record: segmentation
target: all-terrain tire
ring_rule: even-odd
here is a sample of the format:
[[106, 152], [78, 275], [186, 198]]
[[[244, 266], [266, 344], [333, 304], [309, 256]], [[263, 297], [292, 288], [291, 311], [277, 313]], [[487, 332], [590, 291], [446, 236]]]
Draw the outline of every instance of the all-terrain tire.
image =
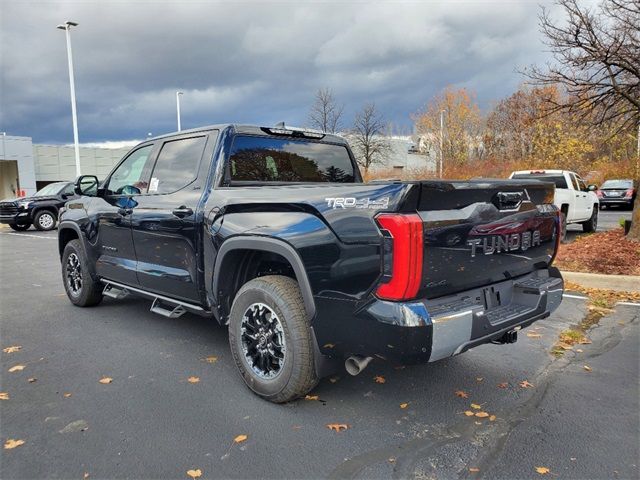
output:
[[[313, 336], [298, 283], [289, 277], [273, 275], [256, 278], [246, 283], [238, 292], [233, 302], [229, 319], [229, 340], [232, 356], [247, 386], [255, 393], [265, 399], [275, 403], [284, 403], [307, 394], [318, 382], [314, 366], [314, 353]], [[282, 364], [278, 368], [278, 373], [272, 378], [265, 378], [264, 371], [257, 373], [260, 364], [250, 354], [256, 351], [250, 349], [246, 333], [250, 331], [247, 323], [255, 311], [256, 305], [262, 305], [268, 307], [258, 311], [272, 311], [267, 318], [273, 318], [273, 313], [280, 324], [279, 330], [284, 339], [284, 350], [279, 351], [283, 356]], [[268, 325], [276, 324], [273, 320]]]
[[31, 225], [29, 224], [23, 225], [13, 224], [9, 224], [10, 228], [15, 231], [17, 231], [19, 232], [28, 230]]
[[89, 270], [89, 263], [79, 240], [75, 239], [67, 243], [63, 253], [61, 265], [63, 284], [69, 300], [75, 305], [82, 307], [87, 307], [96, 305], [100, 303], [102, 299], [102, 289], [100, 283], [93, 280]]
[[583, 232], [588, 233], [592, 233], [596, 232], [597, 228], [598, 216], [598, 208], [594, 205], [591, 217], [588, 221], [582, 223]]
[[41, 210], [34, 216], [33, 224], [36, 229], [40, 231], [49, 231], [55, 228], [57, 221], [56, 215], [50, 211], [46, 210]]

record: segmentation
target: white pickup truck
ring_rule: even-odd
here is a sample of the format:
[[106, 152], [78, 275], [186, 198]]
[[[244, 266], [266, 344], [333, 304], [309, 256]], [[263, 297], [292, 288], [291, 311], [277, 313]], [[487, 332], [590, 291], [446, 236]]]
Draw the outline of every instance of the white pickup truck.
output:
[[597, 186], [593, 185], [588, 185], [574, 172], [562, 170], [525, 170], [512, 172], [509, 178], [516, 179], [534, 179], [556, 183], [554, 203], [561, 211], [562, 225], [562, 240], [566, 236], [566, 225], [577, 223], [581, 224], [584, 232], [592, 233], [596, 231], [598, 218], [599, 200], [596, 194]]

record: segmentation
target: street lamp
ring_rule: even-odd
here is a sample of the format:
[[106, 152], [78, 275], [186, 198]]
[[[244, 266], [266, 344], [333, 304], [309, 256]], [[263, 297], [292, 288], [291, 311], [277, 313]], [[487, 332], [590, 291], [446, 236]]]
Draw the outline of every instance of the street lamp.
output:
[[74, 141], [76, 172], [77, 177], [81, 175], [79, 148], [78, 136], [77, 117], [76, 106], [75, 89], [72, 54], [70, 35], [70, 28], [78, 25], [78, 23], [70, 21], [66, 21], [65, 23], [57, 26], [58, 29], [65, 30], [66, 36], [66, 42], [68, 58], [68, 64], [70, 87], [72, 114]]
[[444, 109], [440, 111], [440, 157], [439, 174], [439, 178], [442, 178], [443, 174], [443, 158], [444, 152], [443, 148], [444, 136], [444, 115], [446, 111]]
[[177, 130], [181, 132], [181, 122], [180, 103], [180, 96], [184, 94], [182, 93], [184, 92], [178, 91], [176, 93], [176, 98], [177, 118]]

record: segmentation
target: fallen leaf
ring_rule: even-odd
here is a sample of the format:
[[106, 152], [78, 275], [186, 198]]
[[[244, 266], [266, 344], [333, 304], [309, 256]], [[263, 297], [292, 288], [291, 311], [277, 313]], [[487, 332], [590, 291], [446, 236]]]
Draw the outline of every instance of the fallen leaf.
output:
[[70, 393], [64, 393], [63, 396], [64, 398], [68, 398], [72, 396], [72, 394]]
[[476, 380], [479, 384], [481, 382], [485, 379], [482, 377], [477, 377]]
[[326, 344], [322, 347], [324, 348], [331, 349], [335, 347], [335, 344], [329, 343]]
[[379, 375], [374, 377], [374, 381], [379, 384], [383, 384], [387, 381], [386, 380], [383, 376], [379, 376]]
[[396, 461], [397, 460], [393, 457], [390, 457], [388, 460], [389, 463], [395, 463]]
[[583, 366], [583, 367], [585, 371], [590, 372], [592, 371], [592, 368], [590, 366], [586, 365]]
[[319, 396], [315, 395], [306, 395], [305, 397], [305, 401], [306, 400], [316, 401], [319, 400]]
[[482, 425], [482, 423], [478, 421], [474, 421], [474, 424], [477, 425]]
[[341, 378], [338, 376], [332, 376], [334, 377], [330, 377], [329, 380], [331, 383], [335, 383]]
[[536, 472], [542, 475], [546, 475], [547, 474], [550, 472], [550, 469], [546, 467], [535, 467]]
[[234, 443], [241, 443], [247, 440], [248, 438], [248, 436], [244, 434], [240, 434], [242, 435], [239, 435], [234, 438]]
[[29, 383], [33, 383], [37, 381], [37, 378], [33, 377], [35, 378], [29, 378], [28, 381]]
[[87, 480], [90, 476], [91, 475], [87, 472], [84, 472], [83, 477], [84, 480]]
[[461, 390], [457, 390], [459, 391], [455, 391], [455, 395], [458, 397], [463, 398], [468, 398], [468, 394], [465, 392]]
[[525, 388], [530, 388], [535, 386], [529, 382], [527, 381], [529, 380], [524, 380], [519, 383], [520, 387]]
[[201, 380], [200, 379], [199, 377], [192, 376], [187, 379], [187, 381], [190, 383], [197, 383]]
[[348, 425], [344, 424], [328, 424], [326, 425], [328, 429], [338, 432], [345, 430], [349, 428]]
[[473, 403], [470, 405], [472, 409], [476, 409], [479, 410], [481, 409], [481, 405], [480, 405]]
[[218, 358], [217, 356], [207, 356], [209, 357], [205, 357], [204, 360], [205, 362], [210, 363], [212, 364], [217, 362]]
[[9, 368], [8, 372], [12, 373], [15, 372], [24, 370], [25, 366], [23, 365], [16, 365], [10, 368]]
[[4, 444], [4, 449], [13, 449], [26, 443], [24, 442], [26, 441], [22, 440], [8, 439]]
[[475, 467], [470, 467], [469, 470], [469, 472], [474, 473], [476, 473], [480, 471], [479, 468]]
[[510, 385], [506, 382], [502, 382], [504, 383], [499, 383], [497, 386], [500, 388], [504, 389], [508, 388], [508, 385]]
[[6, 392], [0, 392], [0, 400], [9, 400], [9, 394]]
[[407, 408], [409, 404], [407, 403], [401, 403], [400, 406], [401, 409], [405, 409]]
[[556, 346], [564, 350], [572, 350], [573, 348], [573, 346], [564, 342], [559, 342]]
[[202, 476], [202, 472], [201, 469], [191, 469], [186, 472], [188, 476], [194, 479]]
[[585, 337], [585, 338], [580, 341], [579, 344], [584, 345], [593, 343], [592, 342], [592, 341]]
[[464, 412], [465, 415], [469, 417], [472, 416], [474, 416], [474, 412], [473, 412], [469, 410], [468, 410]]
[[109, 384], [112, 383], [113, 379], [114, 378], [108, 377], [104, 377], [99, 380], [99, 383], [105, 384]]
[[20, 351], [22, 347], [20, 346], [11, 346], [3, 349], [3, 352], [6, 353], [12, 353]]
[[542, 336], [542, 335], [536, 332], [530, 331], [528, 332], [527, 333], [527, 337], [532, 338], [541, 338]]
[[583, 350], [581, 349], [576, 349], [575, 351], [578, 353], [583, 353]]
[[496, 416], [494, 415], [490, 415], [489, 420], [493, 422], [494, 421], [496, 420]]
[[489, 417], [489, 414], [487, 412], [481, 411], [476, 413], [475, 412], [475, 416], [480, 418], [484, 418]]

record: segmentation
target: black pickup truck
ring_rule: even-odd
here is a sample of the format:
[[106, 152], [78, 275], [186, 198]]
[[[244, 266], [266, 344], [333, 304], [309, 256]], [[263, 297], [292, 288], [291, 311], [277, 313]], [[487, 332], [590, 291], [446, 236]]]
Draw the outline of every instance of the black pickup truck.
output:
[[213, 318], [228, 328], [231, 353], [245, 382], [255, 393], [273, 402], [284, 402], [308, 393], [319, 379], [344, 364], [350, 374], [358, 374], [374, 356], [405, 363], [426, 362], [449, 357], [484, 343], [514, 343], [518, 331], [555, 310], [561, 302], [564, 281], [552, 263], [559, 244], [559, 215], [553, 204], [554, 185], [534, 180], [420, 181], [383, 181], [364, 184], [346, 140], [338, 136], [293, 128], [218, 125], [154, 138], [132, 149], [101, 184], [92, 176], [80, 176], [75, 183], [80, 199], [67, 202], [59, 226], [59, 248], [64, 286], [71, 302], [79, 306], [97, 305], [104, 296], [118, 298], [131, 294], [152, 298], [151, 311], [173, 318], [189, 312]]
[[32, 224], [37, 230], [48, 231], [55, 228], [59, 210], [68, 200], [76, 198], [74, 182], [56, 182], [47, 185], [30, 197], [24, 197], [12, 199], [7, 199], [0, 201], [0, 223], [8, 224], [14, 231], [27, 231]]

